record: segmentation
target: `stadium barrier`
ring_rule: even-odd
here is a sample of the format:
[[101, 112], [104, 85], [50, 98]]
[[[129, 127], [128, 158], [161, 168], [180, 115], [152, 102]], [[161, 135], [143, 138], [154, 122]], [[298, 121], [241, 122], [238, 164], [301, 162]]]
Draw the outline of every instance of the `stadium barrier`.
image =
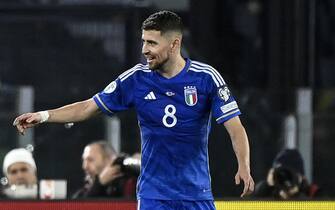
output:
[[214, 203], [217, 209], [218, 210], [335, 210], [335, 201], [218, 201]]
[[[99, 201], [56, 201], [58, 200], [50, 201], [4, 201], [0, 201], [0, 210], [91, 210], [95, 209], [102, 210], [136, 210], [136, 201], [118, 201], [114, 200], [110, 201], [103, 200]], [[335, 210], [335, 201], [216, 201], [215, 203], [217, 210]]]

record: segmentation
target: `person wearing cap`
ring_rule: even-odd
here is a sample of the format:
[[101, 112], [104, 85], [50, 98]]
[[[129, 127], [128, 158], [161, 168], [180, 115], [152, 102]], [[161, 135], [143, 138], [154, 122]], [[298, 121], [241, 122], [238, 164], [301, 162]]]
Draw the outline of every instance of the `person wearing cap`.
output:
[[311, 199], [320, 195], [319, 187], [314, 184], [309, 184], [304, 171], [304, 163], [302, 157], [300, 153], [297, 149], [282, 149], [276, 156], [271, 167], [268, 172], [266, 180], [261, 181], [256, 184], [254, 196], [260, 198], [269, 198], [281, 200], [298, 199]]
[[37, 198], [37, 181], [36, 164], [31, 152], [23, 148], [17, 148], [19, 149], [14, 149], [7, 153], [4, 159], [3, 164], [3, 172], [7, 179], [7, 184], [6, 182], [2, 183], [4, 188], [2, 189], [1, 193], [3, 197], [16, 198]]

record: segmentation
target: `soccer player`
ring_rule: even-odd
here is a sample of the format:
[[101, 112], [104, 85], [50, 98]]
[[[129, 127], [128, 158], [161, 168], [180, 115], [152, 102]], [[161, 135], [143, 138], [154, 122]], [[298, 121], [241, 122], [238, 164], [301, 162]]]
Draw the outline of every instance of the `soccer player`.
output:
[[182, 40], [182, 22], [179, 16], [169, 11], [160, 11], [149, 16], [142, 24], [142, 39], [143, 43], [142, 52], [148, 64], [138, 64], [123, 73], [103, 90], [87, 100], [67, 105], [57, 109], [23, 114], [15, 119], [14, 124], [22, 135], [26, 129], [43, 122], [55, 122], [62, 123], [83, 121], [101, 112], [110, 115], [132, 107], [136, 108], [141, 134], [142, 160], [141, 172], [137, 186], [137, 191], [138, 206], [140, 210], [181, 209], [215, 210], [212, 194], [208, 162], [208, 137], [210, 130], [211, 115], [213, 115], [217, 123], [224, 125], [230, 136], [238, 162], [238, 168], [235, 178], [236, 183], [244, 182], [244, 189], [241, 196], [245, 196], [254, 190], [254, 182], [250, 173], [249, 146], [246, 132], [239, 119], [240, 111], [236, 102], [219, 72], [209, 65], [183, 57], [180, 52]]

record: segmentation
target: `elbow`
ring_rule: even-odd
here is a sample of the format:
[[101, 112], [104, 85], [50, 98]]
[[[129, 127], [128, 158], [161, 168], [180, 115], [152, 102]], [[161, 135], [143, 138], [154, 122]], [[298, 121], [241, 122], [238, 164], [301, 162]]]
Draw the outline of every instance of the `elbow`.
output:
[[81, 109], [81, 113], [77, 116], [81, 116], [80, 118], [80, 122], [81, 121], [87, 120], [90, 116], [89, 107], [88, 103], [84, 102], [83, 103], [83, 108]]
[[231, 130], [231, 132], [229, 132], [229, 134], [232, 140], [237, 139], [239, 139], [239, 137], [246, 137], [247, 135], [246, 136], [246, 131], [243, 125], [239, 125], [241, 126], [238, 126], [234, 129]]
[[98, 114], [98, 109], [95, 103], [92, 99], [88, 99], [88, 100], [81, 102], [82, 104], [81, 114], [78, 115], [81, 116], [81, 121], [87, 120], [88, 119], [97, 114]]

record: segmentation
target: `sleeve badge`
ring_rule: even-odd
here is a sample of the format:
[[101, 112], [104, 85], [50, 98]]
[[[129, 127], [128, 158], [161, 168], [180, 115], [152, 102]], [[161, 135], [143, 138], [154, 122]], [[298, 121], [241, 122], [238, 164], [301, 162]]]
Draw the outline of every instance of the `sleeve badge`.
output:
[[225, 102], [229, 100], [231, 94], [227, 86], [223, 86], [219, 88], [218, 91], [218, 95], [221, 99], [225, 101]]
[[113, 92], [114, 92], [115, 88], [116, 90], [117, 85], [116, 81], [114, 81], [110, 83], [103, 91], [104, 93], [109, 94]]

